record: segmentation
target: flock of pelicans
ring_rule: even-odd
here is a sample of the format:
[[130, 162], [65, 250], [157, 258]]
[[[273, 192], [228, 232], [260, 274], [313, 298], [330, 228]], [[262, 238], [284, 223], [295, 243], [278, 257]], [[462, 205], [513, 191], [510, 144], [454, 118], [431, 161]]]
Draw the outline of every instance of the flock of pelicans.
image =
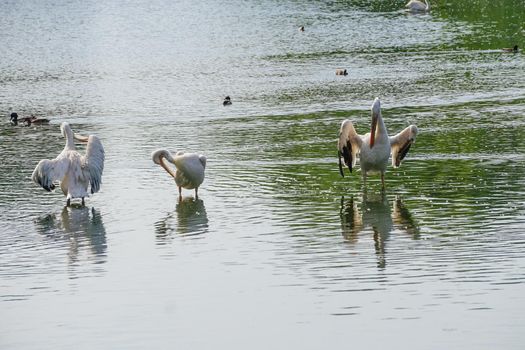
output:
[[[96, 135], [83, 136], [75, 133], [67, 122], [62, 122], [60, 130], [66, 141], [63, 151], [53, 160], [48, 159], [40, 160], [32, 174], [32, 181], [38, 184], [47, 191], [53, 191], [58, 181], [69, 206], [72, 199], [79, 198], [84, 206], [84, 198], [100, 190], [105, 157], [105, 153], [102, 143]], [[343, 161], [351, 173], [359, 156], [363, 179], [365, 186], [367, 175], [371, 173], [380, 173], [382, 185], [384, 191], [384, 176], [390, 156], [392, 157], [392, 166], [398, 167], [414, 142], [418, 131], [416, 125], [411, 125], [396, 135], [389, 137], [387, 130], [381, 115], [380, 99], [376, 97], [371, 108], [372, 119], [370, 132], [363, 135], [357, 134], [351, 120], [344, 120], [341, 125], [337, 144], [340, 173], [344, 178]], [[198, 197], [198, 188], [203, 183], [205, 175], [206, 156], [195, 153], [187, 153], [180, 151], [173, 154], [164, 149], [157, 149], [151, 155], [152, 161], [166, 170], [174, 179], [179, 191], [179, 200], [182, 200], [182, 188], [194, 190], [196, 200]], [[87, 144], [84, 156], [76, 150], [75, 141]], [[169, 163], [173, 164], [175, 168], [171, 167]]]
[[[53, 160], [44, 159], [38, 163], [32, 174], [32, 180], [48, 191], [52, 191], [55, 187], [55, 183], [59, 182], [62, 191], [66, 197], [68, 207], [72, 199], [80, 198], [84, 205], [84, 198], [100, 190], [104, 166], [105, 152], [101, 141], [97, 136], [91, 135], [87, 137], [74, 133], [67, 122], [62, 122], [61, 127], [62, 134], [67, 140], [63, 151]], [[359, 156], [364, 186], [366, 187], [366, 179], [369, 174], [379, 173], [381, 177], [382, 189], [385, 189], [384, 175], [390, 158], [393, 167], [399, 167], [415, 140], [419, 129], [412, 124], [394, 136], [389, 136], [381, 114], [380, 99], [376, 98], [371, 107], [372, 120], [370, 132], [363, 135], [358, 134], [350, 120], [344, 120], [341, 125], [337, 144], [340, 175], [344, 177], [343, 162], [351, 173]], [[196, 200], [198, 197], [198, 188], [203, 183], [205, 175], [206, 156], [195, 153], [187, 153], [180, 151], [173, 154], [163, 148], [152, 152], [152, 161], [165, 169], [174, 179], [179, 191], [179, 200], [182, 200], [182, 188], [194, 190]], [[405, 5], [409, 12], [427, 12], [431, 9], [428, 1], [411, 0]], [[22, 119], [26, 126], [33, 124], [46, 124], [48, 120], [31, 117]], [[82, 156], [76, 149], [74, 140], [87, 143], [86, 152]], [[17, 113], [11, 113], [11, 121], [12, 125], [18, 125], [18, 117]], [[231, 100], [228, 95], [223, 102], [225, 106], [231, 104]], [[336, 75], [347, 75], [347, 70], [337, 70]], [[517, 52], [517, 45], [509, 51]], [[174, 164], [174, 170], [168, 163]], [[304, 26], [299, 29], [304, 32]]]

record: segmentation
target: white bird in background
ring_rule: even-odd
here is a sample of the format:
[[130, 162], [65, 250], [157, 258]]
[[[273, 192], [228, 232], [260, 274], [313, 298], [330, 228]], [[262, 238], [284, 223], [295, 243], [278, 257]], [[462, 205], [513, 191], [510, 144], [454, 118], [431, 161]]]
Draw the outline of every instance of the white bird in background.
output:
[[[64, 194], [67, 198], [67, 204], [69, 207], [71, 199], [77, 198], [81, 198], [84, 206], [84, 198], [100, 190], [102, 173], [103, 173], [105, 155], [103, 147], [101, 142], [97, 136], [91, 135], [87, 137], [74, 134], [70, 126], [66, 121], [61, 124], [61, 133], [66, 139], [66, 144], [63, 151], [53, 160], [44, 159], [39, 162], [32, 174], [32, 180], [44, 188], [45, 190], [50, 191], [55, 188], [54, 182], [60, 182], [60, 186]], [[84, 156], [75, 150], [75, 139], [82, 142], [87, 142], [86, 153]], [[90, 190], [88, 193], [88, 186]]]
[[427, 0], [424, 0], [424, 4], [422, 1], [416, 0], [411, 0], [404, 6], [409, 10], [407, 11], [416, 12], [426, 12], [430, 11], [430, 5]]
[[380, 101], [377, 97], [371, 106], [372, 118], [371, 132], [364, 135], [357, 134], [351, 121], [346, 119], [342, 122], [339, 134], [338, 147], [339, 168], [342, 176], [344, 177], [342, 162], [342, 158], [351, 172], [356, 163], [357, 156], [359, 153], [360, 163], [364, 184], [366, 189], [366, 178], [369, 173], [375, 173], [379, 172], [381, 174], [382, 188], [385, 189], [384, 176], [390, 155], [392, 156], [392, 166], [397, 168], [405, 157], [416, 137], [418, 131], [416, 125], [411, 125], [396, 135], [389, 137], [381, 115]]
[[[161, 166], [174, 178], [179, 191], [179, 200], [182, 200], [182, 188], [189, 189], [195, 189], [195, 199], [198, 199], [198, 188], [202, 183], [204, 181], [206, 161], [206, 157], [202, 155], [194, 153], [186, 153], [179, 150], [173, 157], [170, 152], [164, 149], [160, 149], [152, 152], [152, 159], [154, 163]], [[175, 165], [176, 169], [174, 170], [169, 167], [166, 160]]]

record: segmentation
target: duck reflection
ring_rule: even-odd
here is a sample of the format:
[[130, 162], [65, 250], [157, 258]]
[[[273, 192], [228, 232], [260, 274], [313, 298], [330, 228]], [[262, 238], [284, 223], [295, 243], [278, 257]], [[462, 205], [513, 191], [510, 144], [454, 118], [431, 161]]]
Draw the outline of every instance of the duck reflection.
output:
[[171, 236], [172, 232], [176, 232], [177, 234], [189, 236], [194, 235], [199, 235], [207, 232], [208, 228], [208, 220], [203, 200], [190, 197], [187, 197], [177, 203], [175, 211], [169, 214], [163, 219], [159, 221], [155, 224], [155, 230], [158, 244], [164, 244], [167, 238]]
[[359, 233], [368, 227], [372, 228], [375, 250], [378, 260], [377, 264], [380, 269], [386, 267], [385, 246], [389, 238], [391, 232], [396, 228], [406, 232], [414, 239], [419, 239], [419, 229], [400, 197], [395, 198], [392, 205], [392, 209], [385, 195], [380, 195], [376, 196], [365, 196], [359, 206], [352, 196], [350, 199], [341, 198], [341, 219], [342, 233], [344, 238], [351, 243], [357, 243]]
[[[101, 214], [93, 208], [79, 205], [74, 205], [69, 207], [65, 206], [60, 214], [55, 213], [46, 215], [36, 219], [35, 224], [38, 232], [55, 241], [59, 238], [61, 242], [67, 241], [68, 245], [70, 262], [76, 262], [83, 247], [87, 247], [91, 253], [96, 257], [105, 257], [107, 247], [106, 238], [106, 233]], [[97, 259], [97, 262], [105, 262], [105, 259]]]

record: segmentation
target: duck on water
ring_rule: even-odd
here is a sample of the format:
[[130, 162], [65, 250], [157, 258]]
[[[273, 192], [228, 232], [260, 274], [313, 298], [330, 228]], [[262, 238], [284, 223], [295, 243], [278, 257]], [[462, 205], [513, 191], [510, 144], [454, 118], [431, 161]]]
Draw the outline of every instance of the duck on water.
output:
[[[38, 118], [34, 116], [30, 116], [32, 117], [25, 117], [20, 119], [24, 124], [24, 126], [39, 125], [49, 124], [49, 120], [45, 118]], [[10, 121], [11, 125], [16, 126], [18, 125], [19, 121], [19, 117], [17, 113], [13, 112], [10, 116]]]

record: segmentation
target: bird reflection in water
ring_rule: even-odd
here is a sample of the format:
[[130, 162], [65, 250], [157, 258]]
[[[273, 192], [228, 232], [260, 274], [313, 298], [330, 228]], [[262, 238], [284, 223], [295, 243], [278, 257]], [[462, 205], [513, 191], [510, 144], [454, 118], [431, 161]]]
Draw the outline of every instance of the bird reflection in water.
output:
[[341, 212], [340, 212], [343, 237], [349, 242], [354, 244], [357, 243], [359, 233], [371, 227], [373, 234], [374, 244], [378, 262], [377, 261], [378, 268], [386, 268], [385, 247], [391, 232], [395, 229], [406, 232], [414, 239], [419, 239], [420, 234], [419, 229], [400, 197], [395, 198], [392, 205], [392, 209], [385, 195], [379, 195], [377, 196], [365, 196], [359, 206], [352, 196], [350, 199], [341, 198]]
[[186, 236], [200, 235], [207, 232], [208, 228], [208, 220], [203, 200], [190, 197], [186, 197], [177, 203], [175, 212], [170, 213], [163, 219], [159, 221], [155, 224], [155, 230], [158, 244], [165, 244], [166, 240], [171, 237], [172, 232]]
[[101, 214], [93, 208], [91, 208], [77, 204], [64, 207], [60, 214], [56, 213], [43, 216], [35, 220], [36, 229], [39, 233], [56, 242], [68, 242], [68, 253], [71, 264], [77, 261], [82, 248], [87, 247], [98, 263], [105, 262], [105, 255], [107, 248], [106, 237], [106, 233]]

